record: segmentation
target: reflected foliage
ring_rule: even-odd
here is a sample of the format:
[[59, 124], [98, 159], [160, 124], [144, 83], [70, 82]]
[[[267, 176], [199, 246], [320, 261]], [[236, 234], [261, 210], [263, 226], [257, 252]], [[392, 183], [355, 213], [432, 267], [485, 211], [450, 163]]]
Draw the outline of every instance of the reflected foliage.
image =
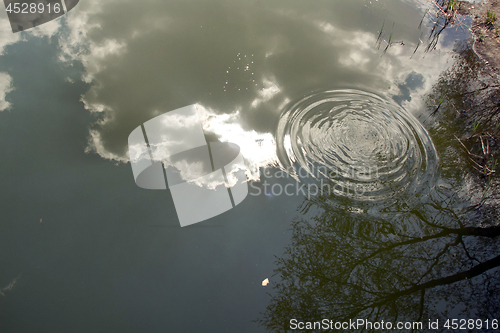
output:
[[[403, 200], [382, 212], [374, 214], [349, 212], [348, 202], [344, 201], [345, 207], [339, 206], [339, 200], [329, 195], [321, 195], [305, 202], [301, 208], [304, 215], [293, 223], [293, 239], [284, 256], [277, 259], [276, 273], [282, 280], [274, 286], [274, 293], [260, 323], [272, 332], [287, 332], [290, 328], [289, 320], [293, 318], [303, 321], [319, 321], [326, 317], [337, 321], [360, 318], [376, 321], [422, 320], [451, 317], [460, 318], [494, 318], [500, 314], [498, 299], [500, 283], [498, 278], [500, 259], [496, 238], [500, 233], [500, 226], [481, 227], [465, 221], [477, 221], [478, 212], [466, 208], [456, 209], [458, 199], [443, 189], [425, 203], [410, 207]], [[313, 210], [317, 212], [307, 218]]]
[[[475, 175], [476, 179], [482, 186], [483, 195], [478, 205], [482, 206], [486, 203], [493, 204], [498, 201], [498, 161], [500, 157], [499, 143], [500, 133], [500, 86], [498, 79], [484, 63], [476, 55], [470, 43], [461, 43], [456, 48], [456, 61], [452, 68], [444, 72], [428, 98], [427, 103], [431, 113], [423, 122], [431, 127], [429, 131], [435, 140], [438, 150], [442, 151], [442, 156], [445, 174], [449, 176], [462, 177], [465, 172]], [[462, 170], [449, 167], [458, 164], [470, 165], [470, 170]]]

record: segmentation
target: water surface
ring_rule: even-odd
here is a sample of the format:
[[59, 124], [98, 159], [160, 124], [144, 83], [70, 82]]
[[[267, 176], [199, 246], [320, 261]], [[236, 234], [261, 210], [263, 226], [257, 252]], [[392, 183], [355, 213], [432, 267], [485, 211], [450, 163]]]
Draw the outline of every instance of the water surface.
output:
[[[276, 171], [291, 165], [311, 170], [312, 164], [335, 172], [334, 184], [364, 186], [359, 195], [339, 190], [329, 197], [338, 220], [352, 220], [352, 214], [372, 212], [354, 220], [370, 223], [389, 217], [380, 215], [385, 206], [432, 196], [428, 193], [448, 181], [439, 179], [439, 152], [420, 120], [429, 114], [424, 100], [439, 76], [453, 61], [450, 54], [456, 39], [466, 37], [460, 29], [444, 30], [435, 51], [425, 54], [423, 46], [414, 51], [433, 23], [428, 17], [419, 25], [430, 3], [413, 1], [156, 1], [82, 1], [64, 17], [25, 32], [12, 34], [5, 13], [0, 14], [0, 124], [1, 178], [0, 288], [16, 281], [0, 298], [0, 329], [5, 332], [79, 332], [102, 331], [257, 332], [266, 330], [255, 322], [265, 311], [279, 276], [273, 276], [276, 260], [292, 242], [293, 218], [299, 215], [304, 195], [275, 195], [267, 190], [275, 184], [315, 183], [318, 177], [276, 177]], [[148, 191], [135, 186], [129, 162], [127, 139], [133, 129], [157, 115], [196, 103], [207, 140], [238, 143], [248, 168], [247, 176], [252, 180], [249, 197], [234, 209], [204, 222], [181, 229], [169, 191]], [[400, 224], [405, 229], [412, 224], [401, 217]], [[260, 283], [269, 276], [271, 284], [264, 288]], [[404, 255], [391, 260], [405, 264]], [[435, 218], [439, 212], [421, 209]], [[485, 309], [472, 307], [478, 314]]]

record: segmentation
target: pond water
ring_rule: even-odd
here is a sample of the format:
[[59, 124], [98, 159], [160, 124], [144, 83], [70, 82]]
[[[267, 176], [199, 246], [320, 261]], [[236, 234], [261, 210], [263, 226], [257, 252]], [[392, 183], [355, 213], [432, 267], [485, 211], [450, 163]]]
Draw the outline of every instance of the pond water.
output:
[[[0, 13], [0, 184], [0, 332], [245, 332], [284, 331], [289, 319], [307, 320], [360, 318], [433, 321], [444, 318], [493, 320], [499, 313], [493, 256], [498, 248], [489, 237], [467, 237], [464, 226], [474, 226], [455, 210], [475, 204], [468, 192], [460, 164], [454, 165], [448, 137], [429, 130], [432, 125], [428, 96], [442, 73], [452, 65], [455, 41], [469, 38], [464, 27], [471, 19], [456, 17], [461, 24], [443, 30], [433, 51], [424, 50], [433, 26], [433, 6], [430, 1], [362, 0], [140, 1], [82, 0], [72, 11], [58, 19], [14, 35], [5, 12]], [[201, 222], [181, 228], [171, 190], [147, 190], [136, 185], [130, 163], [129, 134], [150, 119], [189, 105], [195, 105], [205, 140], [238, 144], [249, 182], [247, 198], [228, 211]], [[193, 198], [188, 210], [198, 211], [203, 204]], [[192, 140], [181, 132], [171, 140]]]

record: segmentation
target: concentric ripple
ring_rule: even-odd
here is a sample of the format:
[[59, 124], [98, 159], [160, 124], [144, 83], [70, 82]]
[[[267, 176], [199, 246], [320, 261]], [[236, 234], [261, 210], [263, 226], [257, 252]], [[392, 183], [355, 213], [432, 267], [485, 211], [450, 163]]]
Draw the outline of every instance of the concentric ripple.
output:
[[311, 177], [328, 181], [328, 190], [337, 195], [350, 197], [363, 201], [371, 201], [382, 200], [411, 189], [415, 190], [431, 180], [436, 173], [437, 157], [434, 146], [427, 132], [413, 116], [396, 104], [371, 93], [354, 90], [335, 90], [318, 93], [304, 98], [282, 113], [277, 130], [277, 148], [281, 166], [298, 178]]

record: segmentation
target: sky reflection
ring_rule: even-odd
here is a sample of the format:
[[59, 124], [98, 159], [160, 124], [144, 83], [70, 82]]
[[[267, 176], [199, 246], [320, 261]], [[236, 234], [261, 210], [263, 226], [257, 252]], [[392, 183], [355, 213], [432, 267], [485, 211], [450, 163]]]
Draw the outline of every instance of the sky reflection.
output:
[[[424, 55], [421, 51], [409, 59], [422, 32], [417, 29], [423, 8], [398, 1], [331, 3], [321, 0], [314, 6], [306, 6], [301, 1], [273, 2], [245, 1], [236, 3], [224, 1], [185, 3], [177, 1], [120, 2], [120, 7], [113, 6], [114, 1], [84, 1], [64, 19], [35, 28], [31, 34], [50, 37], [61, 26], [58, 37], [61, 48], [60, 58], [62, 62], [74, 61], [84, 64], [82, 79], [92, 85], [81, 99], [88, 110], [100, 115], [89, 131], [90, 135], [87, 151], [98, 153], [102, 158], [123, 162], [129, 161], [126, 137], [137, 125], [163, 113], [190, 104], [198, 103], [204, 111], [204, 130], [216, 140], [238, 143], [250, 169], [249, 176], [258, 177], [258, 167], [276, 164], [273, 137], [280, 114], [287, 105], [314, 91], [343, 88], [356, 88], [394, 97], [415, 115], [422, 111], [423, 101], [417, 97], [428, 91], [442, 69], [446, 67], [449, 57], [436, 52]], [[391, 40], [404, 40], [405, 46], [392, 46], [385, 55], [376, 47], [378, 32], [385, 19], [386, 34], [394, 34]], [[0, 78], [0, 100], [4, 109], [9, 106], [4, 97], [12, 89], [5, 72]], [[4, 41], [4, 46], [19, 40]], [[417, 76], [419, 85], [411, 84]]]
[[[271, 277], [275, 257], [290, 240], [290, 226], [304, 197], [300, 196], [249, 195], [243, 203], [216, 218], [185, 228], [180, 228], [171, 191], [148, 191], [136, 187], [128, 160], [145, 152], [139, 149], [128, 156], [128, 137], [134, 129], [154, 118], [181, 107], [196, 104], [206, 142], [230, 142], [239, 146], [252, 179], [266, 176], [260, 166], [278, 166], [276, 151], [276, 129], [283, 110], [304, 98], [320, 92], [342, 89], [355, 89], [394, 99], [416, 117], [425, 110], [423, 97], [450, 61], [455, 33], [446, 31], [437, 50], [424, 56], [423, 47], [410, 59], [422, 32], [429, 28], [417, 29], [428, 2], [400, 1], [298, 1], [294, 0], [258, 1], [178, 1], [86, 0], [62, 18], [14, 35], [4, 11], [0, 15], [0, 148], [6, 157], [2, 163], [0, 251], [14, 255], [0, 257], [2, 288], [22, 273], [14, 288], [5, 314], [9, 328], [23, 325], [23, 331], [38, 331], [45, 324], [59, 321], [61, 331], [135, 331], [142, 330], [203, 331], [209, 322], [217, 332], [258, 332], [251, 322], [268, 302], [261, 280], [269, 276], [272, 286], [277, 280]], [[404, 40], [405, 46], [377, 47], [377, 37], [385, 19], [383, 39]], [[276, 168], [268, 168], [268, 185], [288, 186], [294, 179], [274, 176]], [[171, 162], [183, 170], [187, 167], [181, 157]], [[255, 188], [264, 190], [262, 182], [254, 182]], [[292, 147], [290, 137], [284, 147]]]

